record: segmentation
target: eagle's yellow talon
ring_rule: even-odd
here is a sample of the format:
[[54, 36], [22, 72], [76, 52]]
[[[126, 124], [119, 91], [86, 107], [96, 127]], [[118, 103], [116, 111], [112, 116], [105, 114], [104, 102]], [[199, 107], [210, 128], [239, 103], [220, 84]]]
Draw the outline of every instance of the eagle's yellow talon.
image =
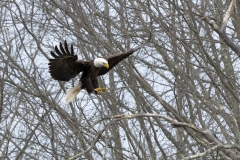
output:
[[95, 88], [94, 91], [98, 93], [100, 93], [108, 91], [108, 89], [106, 88]]
[[99, 92], [101, 88], [95, 88], [94, 91], [98, 92], [98, 90]]

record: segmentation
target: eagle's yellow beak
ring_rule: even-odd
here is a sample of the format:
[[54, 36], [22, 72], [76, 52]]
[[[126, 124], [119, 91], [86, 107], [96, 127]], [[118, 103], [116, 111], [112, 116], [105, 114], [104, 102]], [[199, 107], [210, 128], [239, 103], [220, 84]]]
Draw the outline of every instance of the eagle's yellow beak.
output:
[[108, 69], [109, 69], [109, 65], [110, 64], [106, 63], [103, 65]]

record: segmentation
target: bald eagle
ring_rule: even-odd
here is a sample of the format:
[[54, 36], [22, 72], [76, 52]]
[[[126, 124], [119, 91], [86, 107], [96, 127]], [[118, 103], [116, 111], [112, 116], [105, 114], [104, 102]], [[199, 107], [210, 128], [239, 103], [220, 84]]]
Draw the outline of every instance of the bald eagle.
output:
[[149, 35], [148, 41], [141, 45], [135, 48], [127, 50], [126, 52], [110, 55], [100, 58], [96, 58], [88, 61], [78, 60], [78, 56], [74, 54], [73, 45], [71, 45], [70, 52], [68, 46], [66, 39], [64, 43], [64, 48], [61, 42], [59, 48], [55, 45], [55, 52], [51, 51], [51, 54], [54, 59], [49, 59], [49, 71], [53, 79], [61, 81], [68, 81], [73, 78], [77, 76], [81, 72], [83, 72], [79, 82], [76, 86], [67, 91], [65, 97], [67, 103], [72, 102], [77, 95], [81, 89], [86, 89], [88, 93], [101, 93], [107, 91], [107, 88], [100, 88], [98, 82], [97, 77], [105, 74], [121, 61], [129, 56], [147, 44], [150, 40], [151, 34]]

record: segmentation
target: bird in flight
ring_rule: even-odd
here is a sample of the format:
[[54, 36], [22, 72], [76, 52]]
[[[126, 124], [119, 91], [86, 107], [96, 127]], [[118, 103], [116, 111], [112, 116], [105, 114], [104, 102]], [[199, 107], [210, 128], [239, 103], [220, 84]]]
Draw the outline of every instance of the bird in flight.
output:
[[149, 43], [151, 38], [151, 32], [148, 39], [145, 43], [135, 48], [131, 49], [124, 52], [103, 57], [84, 61], [85, 60], [78, 60], [78, 56], [74, 53], [73, 44], [69, 51], [68, 45], [65, 39], [64, 46], [60, 42], [59, 48], [55, 45], [55, 52], [51, 51], [51, 56], [52, 54], [53, 59], [49, 59], [49, 71], [53, 79], [61, 81], [68, 81], [73, 78], [77, 76], [82, 71], [82, 75], [80, 79], [78, 84], [66, 92], [65, 98], [67, 103], [72, 102], [77, 95], [81, 89], [85, 89], [89, 94], [94, 92], [98, 94], [99, 93], [106, 92], [108, 88], [103, 88], [99, 87], [99, 85], [97, 77], [105, 74], [108, 72], [121, 61], [129, 56]]

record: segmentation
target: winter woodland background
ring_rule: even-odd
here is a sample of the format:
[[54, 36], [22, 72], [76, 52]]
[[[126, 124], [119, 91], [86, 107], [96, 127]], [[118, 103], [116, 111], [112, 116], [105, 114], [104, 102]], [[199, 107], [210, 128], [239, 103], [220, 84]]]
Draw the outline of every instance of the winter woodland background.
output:
[[[135, 1], [117, 0], [14, 0], [1, 0], [0, 5], [0, 153], [0, 159], [76, 159], [137, 159], [240, 159], [240, 99], [239, 84], [240, 68], [239, 61], [240, 51], [239, 47], [240, 27], [240, 1], [229, 1], [219, 0], [209, 1], [193, 0], [139, 0]], [[109, 92], [99, 95], [88, 95], [85, 90], [81, 92], [72, 104], [66, 104], [63, 99], [65, 91], [78, 83], [78, 77], [68, 82], [59, 82], [52, 79], [48, 72], [48, 59], [54, 46], [65, 40], [74, 45], [74, 49], [80, 59], [88, 59], [110, 54], [115, 54], [136, 46], [146, 41], [150, 32], [152, 32], [152, 39], [150, 44], [122, 62], [108, 74], [99, 78], [102, 87], [109, 87]]]

